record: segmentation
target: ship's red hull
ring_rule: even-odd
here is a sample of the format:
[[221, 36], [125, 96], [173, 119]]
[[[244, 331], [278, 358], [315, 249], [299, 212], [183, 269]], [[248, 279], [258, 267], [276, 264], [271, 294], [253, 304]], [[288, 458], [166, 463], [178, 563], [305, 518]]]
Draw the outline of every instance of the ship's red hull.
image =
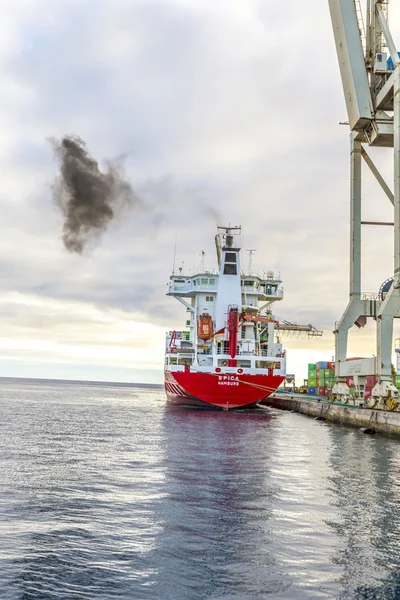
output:
[[261, 375], [209, 373], [177, 372], [165, 371], [165, 390], [169, 401], [176, 404], [203, 407], [216, 407], [224, 410], [238, 408], [254, 406], [274, 392], [284, 380], [284, 376], [268, 375]]

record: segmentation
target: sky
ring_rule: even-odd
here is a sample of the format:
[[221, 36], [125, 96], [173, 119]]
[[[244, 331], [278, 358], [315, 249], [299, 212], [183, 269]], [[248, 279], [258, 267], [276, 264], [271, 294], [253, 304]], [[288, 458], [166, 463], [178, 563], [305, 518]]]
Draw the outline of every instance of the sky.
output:
[[[306, 378], [307, 362], [330, 359], [334, 352], [333, 327], [347, 305], [349, 261], [349, 130], [339, 123], [347, 120], [327, 0], [245, 0], [8, 0], [0, 7], [0, 125], [2, 134], [0, 140], [0, 376], [162, 383], [165, 331], [182, 328], [186, 317], [181, 305], [166, 295], [176, 241], [176, 264], [188, 271], [199, 266], [204, 249], [206, 267], [215, 267], [214, 237], [217, 224], [241, 224], [243, 248], [257, 248], [253, 265], [260, 270], [280, 270], [286, 298], [276, 308], [277, 316], [295, 323], [311, 323], [325, 332], [318, 340], [283, 338], [288, 354], [287, 371]], [[89, 151], [99, 160], [122, 160], [127, 177], [144, 204], [126, 212], [81, 256], [66, 252], [61, 240], [63, 218], [50, 192], [58, 169], [49, 139], [76, 134], [86, 141]], [[376, 292], [393, 271], [392, 230], [372, 227], [363, 229], [363, 291]], [[392, 220], [393, 207], [365, 167], [363, 213], [365, 219]], [[375, 354], [375, 329], [372, 322], [364, 330], [350, 333], [349, 355]], [[369, 152], [391, 182], [392, 153], [382, 149]], [[400, 42], [400, 8], [392, 3], [391, 23], [393, 36]]]

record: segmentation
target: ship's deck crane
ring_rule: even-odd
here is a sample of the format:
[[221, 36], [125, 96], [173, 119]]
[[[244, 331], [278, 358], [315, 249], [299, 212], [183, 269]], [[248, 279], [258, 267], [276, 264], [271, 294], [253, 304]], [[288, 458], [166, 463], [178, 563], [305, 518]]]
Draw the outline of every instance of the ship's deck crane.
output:
[[[350, 128], [351, 187], [350, 242], [350, 279], [349, 302], [340, 321], [335, 329], [336, 381], [333, 391], [336, 398], [347, 401], [350, 396], [345, 377], [355, 373], [361, 378], [367, 375], [376, 374], [378, 378], [372, 393], [374, 403], [384, 403], [389, 396], [398, 398], [398, 393], [392, 382], [391, 358], [393, 341], [393, 319], [400, 316], [400, 59], [388, 25], [388, 0], [366, 0], [366, 30], [359, 0], [328, 0]], [[361, 292], [361, 202], [362, 160], [366, 163], [394, 208], [394, 276], [392, 284], [384, 299], [368, 300]], [[348, 331], [354, 324], [362, 328], [369, 317], [373, 317], [377, 324], [376, 347], [376, 359], [364, 359], [346, 362]], [[365, 146], [394, 148], [394, 188], [393, 192], [369, 156]]]
[[310, 324], [304, 325], [295, 324], [285, 320], [274, 318], [273, 319], [272, 315], [267, 317], [263, 316], [255, 315], [245, 312], [240, 315], [241, 321], [251, 322], [270, 323], [274, 323], [275, 327], [280, 332], [284, 331], [288, 332], [299, 333], [307, 333], [308, 337], [320, 337], [323, 335], [323, 331], [319, 330]]
[[315, 337], [320, 337], [323, 335], [323, 331], [319, 330], [311, 324], [306, 325], [302, 325], [296, 324], [283, 320], [276, 321], [278, 330], [281, 331], [297, 333], [307, 333], [308, 338]]

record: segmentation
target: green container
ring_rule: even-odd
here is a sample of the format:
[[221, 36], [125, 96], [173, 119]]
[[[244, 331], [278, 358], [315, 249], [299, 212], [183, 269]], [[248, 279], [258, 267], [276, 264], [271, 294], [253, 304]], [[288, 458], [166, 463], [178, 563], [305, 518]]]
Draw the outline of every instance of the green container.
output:
[[312, 363], [308, 364], [308, 369], [309, 373], [311, 371], [315, 371], [316, 369], [316, 364], [310, 364]]
[[349, 391], [350, 395], [354, 397], [355, 395], [355, 388], [349, 388]]

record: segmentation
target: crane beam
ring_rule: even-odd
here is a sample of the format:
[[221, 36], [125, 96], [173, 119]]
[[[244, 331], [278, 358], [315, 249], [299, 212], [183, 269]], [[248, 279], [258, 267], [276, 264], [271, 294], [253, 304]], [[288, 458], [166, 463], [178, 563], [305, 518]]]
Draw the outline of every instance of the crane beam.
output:
[[394, 206], [394, 195], [387, 184], [385, 180], [373, 162], [366, 150], [361, 146], [361, 155], [373, 174], [387, 196]]
[[365, 66], [365, 61], [354, 0], [328, 0], [340, 70], [342, 83], [350, 126], [352, 130], [361, 130], [373, 120], [373, 105], [367, 72]]
[[377, 16], [382, 29], [383, 34], [387, 44], [393, 63], [395, 66], [400, 63], [400, 62], [394, 41], [393, 39], [384, 14], [382, 5], [378, 2], [376, 5]]

